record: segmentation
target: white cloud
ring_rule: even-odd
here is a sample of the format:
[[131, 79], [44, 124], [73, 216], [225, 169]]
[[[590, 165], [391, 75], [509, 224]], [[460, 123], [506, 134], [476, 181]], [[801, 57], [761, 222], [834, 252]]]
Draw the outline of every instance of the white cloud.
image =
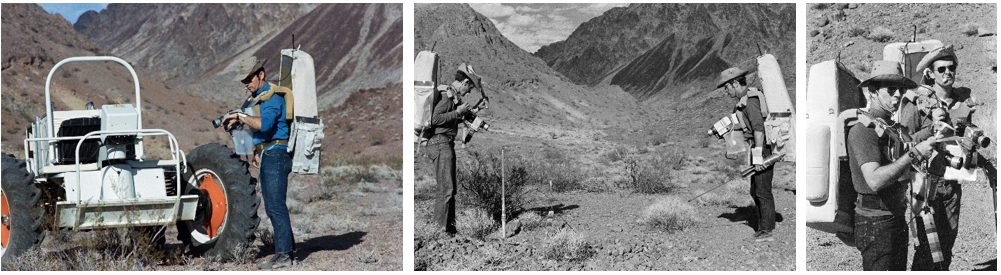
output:
[[489, 18], [504, 36], [523, 49], [530, 52], [534, 52], [543, 46], [565, 39], [582, 23], [602, 14], [609, 9], [628, 4], [477, 4], [470, 4], [474, 9]]
[[477, 3], [478, 4], [469, 4], [473, 9], [480, 13], [489, 18], [502, 17], [506, 17], [515, 14], [515, 8], [506, 5], [495, 3], [485, 3], [481, 4]]

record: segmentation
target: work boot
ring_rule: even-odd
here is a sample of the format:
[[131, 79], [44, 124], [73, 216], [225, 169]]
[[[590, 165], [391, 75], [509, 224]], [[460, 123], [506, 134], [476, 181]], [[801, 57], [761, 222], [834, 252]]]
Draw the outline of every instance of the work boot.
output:
[[260, 264], [259, 267], [261, 269], [274, 269], [292, 266], [294, 262], [290, 254], [292, 253], [284, 253], [282, 254], [276, 254], [269, 260]]
[[755, 242], [771, 242], [775, 241], [774, 237], [772, 235], [771, 231], [759, 231], [759, 232], [755, 234]]

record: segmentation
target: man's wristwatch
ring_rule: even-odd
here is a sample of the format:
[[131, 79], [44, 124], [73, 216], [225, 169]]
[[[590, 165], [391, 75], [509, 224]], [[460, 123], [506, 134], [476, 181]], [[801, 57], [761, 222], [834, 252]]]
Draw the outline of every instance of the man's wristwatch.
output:
[[909, 151], [908, 150], [908, 155], [912, 158], [912, 162], [918, 162], [923, 161], [924, 155], [920, 153], [918, 149], [915, 147], [911, 147]]

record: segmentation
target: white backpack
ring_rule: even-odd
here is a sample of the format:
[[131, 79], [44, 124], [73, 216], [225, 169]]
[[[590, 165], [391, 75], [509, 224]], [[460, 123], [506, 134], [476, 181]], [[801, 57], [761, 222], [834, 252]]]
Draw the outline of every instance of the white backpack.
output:
[[439, 58], [437, 54], [431, 51], [422, 51], [417, 54], [415, 61], [414, 87], [415, 91], [415, 100], [414, 129], [419, 141], [423, 144], [432, 133], [429, 132], [431, 125], [431, 118], [434, 106], [434, 97], [438, 81], [439, 63]]
[[293, 111], [294, 117], [290, 125], [290, 134], [288, 148], [289, 153], [293, 154], [293, 163], [292, 172], [299, 174], [317, 174], [319, 169], [321, 154], [321, 147], [322, 141], [325, 136], [323, 132], [324, 126], [322, 120], [318, 117], [314, 63], [312, 57], [307, 53], [298, 49], [282, 49], [281, 54], [281, 59], [279, 81], [279, 86], [290, 88], [293, 92]]

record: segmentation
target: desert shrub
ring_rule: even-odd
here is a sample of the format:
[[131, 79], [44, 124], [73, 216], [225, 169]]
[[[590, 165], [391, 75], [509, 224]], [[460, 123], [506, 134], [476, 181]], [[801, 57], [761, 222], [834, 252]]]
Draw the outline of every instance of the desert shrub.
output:
[[507, 213], [515, 213], [523, 209], [528, 199], [526, 195], [528, 191], [527, 186], [530, 180], [530, 176], [524, 164], [516, 160], [506, 162], [505, 166], [506, 170], [504, 183], [505, 193], [502, 197], [502, 175], [501, 171], [502, 165], [499, 152], [493, 152], [483, 153], [474, 151], [470, 152], [472, 160], [457, 169], [457, 180], [460, 187], [460, 195], [465, 198], [461, 200], [486, 211], [497, 221], [500, 221], [503, 197]]
[[581, 184], [587, 177], [576, 161], [572, 161], [568, 155], [561, 149], [552, 146], [548, 146], [543, 149], [539, 158], [534, 159], [522, 162], [528, 169], [530, 181], [548, 185], [551, 181], [554, 192], [564, 192], [584, 189]]
[[497, 228], [497, 222], [484, 210], [476, 208], [462, 210], [456, 217], [456, 229], [462, 234], [473, 238], [482, 240], [485, 238]]
[[698, 221], [694, 207], [680, 199], [676, 197], [670, 196], [659, 200], [654, 204], [648, 207], [642, 214], [641, 222], [651, 228], [671, 232], [678, 230], [683, 230], [696, 224]]
[[972, 22], [967, 22], [969, 23], [964, 23], [960, 28], [960, 32], [968, 36], [975, 36], [979, 34], [979, 30], [980, 26], [978, 23]]
[[816, 3], [812, 5], [811, 8], [815, 10], [824, 10], [828, 8], [829, 6], [829, 4], [825, 3]]
[[521, 222], [523, 230], [531, 230], [543, 227], [548, 226], [546, 220], [537, 213], [533, 211], [529, 211], [519, 215], [519, 219]]
[[[697, 202], [702, 205], [736, 207], [742, 207], [753, 203], [749, 194], [749, 184], [748, 180], [740, 178], [731, 178], [720, 176], [709, 180], [705, 183], [712, 185], [708, 188], [716, 187], [719, 183], [725, 185], [696, 199]], [[696, 190], [696, 194], [701, 194], [704, 190]]]
[[883, 43], [888, 42], [894, 39], [895, 33], [891, 30], [885, 27], [877, 26], [870, 31], [866, 38], [867, 38], [873, 41]]
[[626, 160], [626, 168], [629, 178], [627, 183], [631, 189], [637, 192], [650, 194], [655, 193], [669, 193], [682, 186], [672, 181], [671, 171], [676, 170], [675, 165], [679, 165], [679, 160], [684, 160], [676, 154], [670, 153], [664, 153], [668, 151], [661, 150], [661, 151], [645, 158], [637, 157], [630, 158]]
[[437, 225], [430, 221], [424, 220], [416, 220], [414, 223], [414, 232], [415, 242], [428, 241], [445, 238], [446, 236], [441, 226]]
[[572, 230], [568, 229], [562, 229], [547, 240], [543, 248], [543, 254], [545, 258], [560, 261], [568, 261], [577, 262], [582, 261], [594, 254], [592, 248], [583, 235]]
[[650, 144], [654, 146], [657, 146], [663, 144], [667, 142], [667, 136], [663, 134], [658, 134], [651, 139]]
[[602, 159], [610, 163], [620, 161], [624, 159], [628, 154], [628, 149], [624, 146], [620, 146], [622, 145], [616, 147], [609, 151], [602, 154]]
[[4, 262], [4, 269], [17, 270], [85, 270], [100, 271], [151, 270], [155, 264], [163, 263], [165, 259], [169, 263], [183, 262], [183, 258], [177, 253], [169, 254], [153, 241], [153, 230], [149, 231], [124, 228], [99, 230], [74, 239], [68, 240], [57, 239], [57, 246], [76, 246], [80, 249], [69, 249], [56, 253], [45, 252], [42, 248], [34, 248], [12, 259], [10, 263]]
[[853, 26], [847, 31], [847, 35], [850, 37], [864, 37], [868, 35], [868, 30], [859, 26]]

